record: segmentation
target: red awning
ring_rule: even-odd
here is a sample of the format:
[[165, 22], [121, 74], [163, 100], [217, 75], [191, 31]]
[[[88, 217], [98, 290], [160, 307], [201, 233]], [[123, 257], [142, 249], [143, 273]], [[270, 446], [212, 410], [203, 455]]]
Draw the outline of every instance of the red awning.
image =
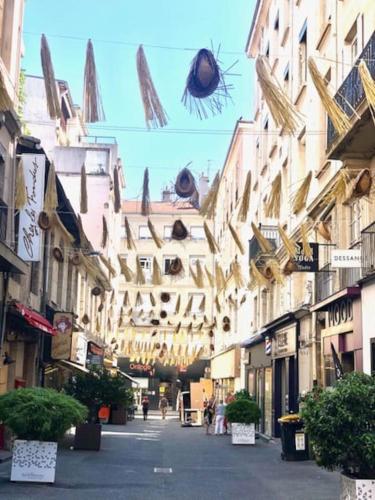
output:
[[22, 304], [14, 301], [13, 305], [26, 321], [29, 325], [53, 336], [58, 335], [56, 330], [49, 321], [40, 314], [26, 307]]

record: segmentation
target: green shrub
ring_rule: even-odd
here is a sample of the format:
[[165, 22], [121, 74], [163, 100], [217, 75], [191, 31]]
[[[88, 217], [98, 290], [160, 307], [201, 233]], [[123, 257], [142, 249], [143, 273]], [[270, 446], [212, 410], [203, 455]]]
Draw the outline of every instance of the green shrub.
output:
[[82, 422], [86, 419], [87, 410], [83, 405], [71, 397], [51, 389], [35, 388], [23, 388], [10, 391], [0, 397], [0, 420], [12, 430], [19, 439], [47, 441], [56, 441], [63, 436], [69, 428]]
[[375, 478], [375, 378], [361, 373], [349, 373], [332, 388], [328, 389], [317, 388], [306, 395], [302, 412], [302, 417], [316, 456], [316, 460], [318, 464], [330, 470], [337, 468], [341, 469], [344, 473], [351, 474], [360, 478]]
[[261, 414], [260, 410], [258, 406], [254, 401], [245, 399], [239, 399], [234, 401], [227, 405], [226, 410], [226, 417], [229, 422], [238, 423], [246, 423], [244, 424], [256, 423], [259, 421]]
[[255, 398], [252, 396], [250, 394], [246, 389], [242, 389], [238, 391], [237, 391], [234, 396], [236, 400], [243, 399], [254, 401], [255, 401]]

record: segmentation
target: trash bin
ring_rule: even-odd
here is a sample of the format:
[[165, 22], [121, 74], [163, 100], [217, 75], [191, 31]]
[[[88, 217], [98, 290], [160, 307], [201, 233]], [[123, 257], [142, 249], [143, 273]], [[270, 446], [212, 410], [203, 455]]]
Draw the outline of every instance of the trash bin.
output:
[[309, 454], [308, 437], [303, 428], [303, 422], [298, 415], [286, 415], [277, 420], [281, 425], [281, 436], [282, 448], [281, 459], [288, 461], [296, 461], [309, 460]]

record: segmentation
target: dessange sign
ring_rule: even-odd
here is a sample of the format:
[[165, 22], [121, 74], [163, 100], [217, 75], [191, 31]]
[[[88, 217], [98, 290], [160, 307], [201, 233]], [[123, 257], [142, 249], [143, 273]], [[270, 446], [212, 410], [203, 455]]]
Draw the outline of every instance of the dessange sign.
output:
[[331, 266], [334, 268], [360, 268], [362, 264], [361, 261], [361, 249], [347, 249], [343, 250], [339, 249], [332, 249], [331, 258]]

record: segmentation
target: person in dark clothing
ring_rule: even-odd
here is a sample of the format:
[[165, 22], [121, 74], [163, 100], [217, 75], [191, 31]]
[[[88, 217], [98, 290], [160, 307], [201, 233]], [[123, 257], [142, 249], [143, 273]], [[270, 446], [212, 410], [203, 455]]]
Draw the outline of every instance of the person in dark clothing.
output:
[[142, 404], [143, 418], [145, 420], [147, 420], [148, 411], [149, 409], [149, 400], [147, 396], [145, 396], [142, 401], [141, 406]]

